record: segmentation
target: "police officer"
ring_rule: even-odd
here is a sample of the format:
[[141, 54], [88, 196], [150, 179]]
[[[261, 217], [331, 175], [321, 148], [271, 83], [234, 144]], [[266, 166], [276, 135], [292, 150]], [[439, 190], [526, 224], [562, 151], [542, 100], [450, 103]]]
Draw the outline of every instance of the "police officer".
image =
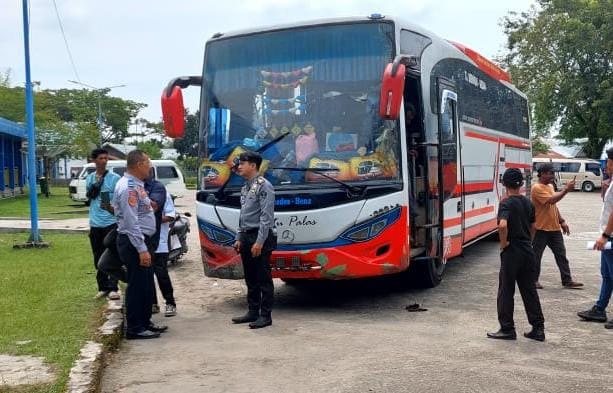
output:
[[516, 168], [508, 168], [503, 175], [502, 181], [507, 190], [508, 197], [500, 202], [498, 214], [498, 230], [500, 242], [501, 260], [497, 305], [500, 328], [497, 332], [488, 332], [487, 337], [494, 339], [516, 340], [516, 334], [513, 317], [515, 284], [519, 289], [529, 321], [533, 329], [523, 335], [528, 338], [539, 341], [545, 341], [544, 319], [535, 283], [536, 269], [536, 259], [531, 244], [535, 231], [535, 217], [534, 208], [529, 199], [519, 193], [520, 189], [524, 181], [521, 171]]
[[272, 324], [271, 314], [274, 294], [274, 287], [271, 274], [270, 257], [275, 246], [274, 223], [274, 206], [275, 198], [273, 186], [258, 173], [263, 158], [258, 153], [249, 151], [240, 154], [237, 173], [246, 180], [241, 192], [241, 206], [238, 231], [234, 247], [241, 256], [247, 288], [248, 312], [243, 316], [232, 318], [233, 323], [249, 323], [249, 327], [253, 329], [262, 328]]
[[127, 171], [117, 184], [113, 201], [113, 205], [118, 224], [117, 249], [122, 261], [127, 267], [127, 278], [128, 286], [125, 297], [127, 326], [126, 333], [126, 339], [145, 339], [156, 338], [168, 328], [164, 326], [156, 326], [151, 323], [153, 272], [151, 266], [151, 257], [153, 245], [151, 240], [156, 231], [154, 212], [149, 198], [144, 188], [143, 180], [148, 176], [151, 165], [149, 157], [142, 150], [132, 150], [127, 157]]

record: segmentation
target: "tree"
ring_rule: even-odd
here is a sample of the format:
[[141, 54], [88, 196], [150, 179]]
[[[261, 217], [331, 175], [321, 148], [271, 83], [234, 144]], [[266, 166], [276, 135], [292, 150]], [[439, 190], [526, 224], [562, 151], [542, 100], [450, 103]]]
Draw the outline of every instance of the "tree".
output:
[[102, 109], [104, 129], [102, 142], [119, 143], [128, 135], [128, 128], [132, 120], [146, 104], [138, 103], [130, 100], [126, 100], [116, 97], [109, 96], [110, 89], [103, 89], [94, 91], [85, 89], [61, 89], [57, 90], [44, 90], [39, 93], [41, 99], [47, 99], [47, 103], [63, 121], [80, 123], [87, 122], [97, 127], [99, 102]]
[[[85, 156], [95, 146], [99, 143], [99, 129], [97, 124], [98, 98], [98, 92], [81, 89], [60, 89], [34, 91], [34, 115], [37, 134], [37, 143], [45, 144], [47, 140], [52, 140], [65, 145], [64, 155], [71, 156]], [[102, 90], [102, 103], [105, 119], [108, 141], [119, 143], [127, 134], [128, 126], [132, 120], [145, 105], [116, 97], [107, 97], [108, 91]], [[0, 83], [0, 116], [16, 122], [25, 122], [25, 89], [21, 87], [11, 87], [8, 73], [4, 76], [0, 75], [0, 81], [4, 80], [7, 83]]]
[[609, 0], [537, 0], [537, 6], [532, 6], [529, 11], [519, 14], [512, 12], [502, 22], [507, 39], [507, 51], [500, 60], [509, 70], [516, 85], [527, 93], [533, 106], [533, 127], [537, 137], [545, 136], [554, 124], [560, 124], [560, 137], [569, 142], [579, 138], [587, 138], [585, 150], [589, 157], [599, 158], [603, 148], [607, 141], [613, 138], [613, 44], [613, 2]]
[[540, 137], [534, 137], [532, 140], [532, 154], [535, 155], [549, 152], [550, 148], [550, 146], [543, 141]]
[[145, 152], [150, 158], [151, 159], [161, 159], [162, 157], [161, 147], [159, 142], [155, 141], [145, 141], [147, 142], [138, 143], [137, 145], [137, 149], [139, 149]]
[[179, 154], [183, 156], [198, 156], [199, 130], [199, 122], [200, 112], [197, 110], [195, 114], [191, 114], [186, 110], [185, 132], [184, 137], [175, 139], [173, 145]]

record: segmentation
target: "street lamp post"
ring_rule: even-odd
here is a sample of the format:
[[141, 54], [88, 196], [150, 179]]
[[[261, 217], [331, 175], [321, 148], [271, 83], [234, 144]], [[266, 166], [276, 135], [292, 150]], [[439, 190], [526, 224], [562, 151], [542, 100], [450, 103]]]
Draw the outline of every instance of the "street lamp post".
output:
[[81, 82], [72, 80], [67, 80], [69, 82], [89, 88], [98, 93], [98, 112], [97, 123], [99, 131], [99, 144], [101, 148], [103, 144], [103, 124], [102, 103], [102, 91], [120, 87], [125, 87], [126, 85], [124, 84], [111, 86], [100, 88], [95, 87]]

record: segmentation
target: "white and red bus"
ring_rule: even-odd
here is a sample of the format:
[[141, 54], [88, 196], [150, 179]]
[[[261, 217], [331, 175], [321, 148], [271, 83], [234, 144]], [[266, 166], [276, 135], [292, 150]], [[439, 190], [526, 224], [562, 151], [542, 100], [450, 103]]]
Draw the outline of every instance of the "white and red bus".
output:
[[[163, 90], [162, 105], [167, 136], [181, 137], [184, 112], [181, 89], [191, 85], [201, 86], [200, 123], [200, 166], [197, 214], [205, 275], [213, 277], [242, 278], [241, 260], [232, 247], [238, 225], [241, 180], [232, 170], [234, 158], [245, 149], [259, 150], [265, 160], [260, 172], [273, 183], [276, 193], [275, 221], [279, 244], [270, 261], [274, 276], [287, 281], [301, 279], [344, 279], [383, 275], [407, 270], [426, 287], [439, 284], [447, 259], [461, 254], [464, 247], [496, 230], [496, 211], [504, 192], [500, 179], [505, 168], [516, 167], [530, 174], [531, 154], [527, 97], [515, 88], [506, 72], [466, 46], [442, 39], [420, 27], [395, 18], [373, 15], [369, 17], [319, 21], [214, 35], [206, 44], [202, 75], [176, 78]], [[406, 112], [416, 111], [411, 121]]]

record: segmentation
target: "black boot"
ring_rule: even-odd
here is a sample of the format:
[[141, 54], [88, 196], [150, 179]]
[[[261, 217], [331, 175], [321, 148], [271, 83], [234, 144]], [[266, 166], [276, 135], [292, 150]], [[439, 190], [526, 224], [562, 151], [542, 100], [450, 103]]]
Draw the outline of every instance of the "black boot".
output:
[[232, 318], [232, 322], [236, 324], [240, 324], [244, 323], [253, 322], [257, 320], [259, 316], [259, 312], [254, 310], [249, 310], [247, 313], [241, 316]]
[[545, 337], [544, 328], [542, 327], [533, 327], [531, 331], [529, 332], [524, 333], [524, 337], [538, 341], [545, 341]]
[[267, 316], [261, 315], [257, 320], [249, 324], [249, 327], [252, 329], [264, 328], [264, 327], [272, 325], [272, 320], [270, 316]]
[[496, 339], [509, 340], [516, 340], [516, 333], [514, 329], [512, 330], [506, 330], [500, 329], [499, 331], [495, 332], [488, 332], [487, 335], [488, 338]]

